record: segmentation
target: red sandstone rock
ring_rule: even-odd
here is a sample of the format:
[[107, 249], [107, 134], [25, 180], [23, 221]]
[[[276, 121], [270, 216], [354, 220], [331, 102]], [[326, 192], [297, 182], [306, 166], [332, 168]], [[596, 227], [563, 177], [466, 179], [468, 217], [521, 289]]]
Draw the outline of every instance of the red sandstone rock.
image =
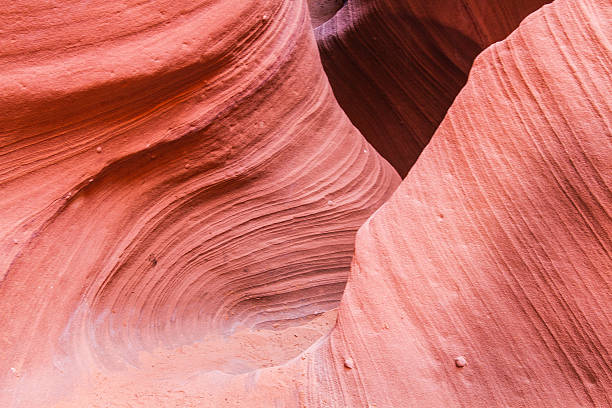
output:
[[335, 16], [316, 30], [322, 61], [338, 101], [351, 120], [368, 140], [404, 177], [439, 125], [455, 97], [465, 82], [472, 62], [478, 53], [492, 43], [503, 39], [529, 14], [551, 0], [492, 1], [488, 0], [349, 0]]
[[[48, 246], [46, 256], [69, 265], [87, 255], [99, 258], [88, 274], [103, 274], [105, 265], [130, 261], [126, 271], [108, 268], [117, 292], [77, 277], [41, 301], [57, 312], [55, 316], [33, 303], [42, 293], [33, 285], [0, 286], [0, 300], [11, 299], [12, 309], [2, 304], [26, 334], [8, 345], [41, 354], [57, 335], [52, 324], [29, 338], [24, 315], [31, 325], [57, 321], [68, 310], [65, 299], [74, 285], [83, 284], [83, 292], [97, 291], [95, 307], [101, 308], [105, 301], [128, 305], [133, 287], [144, 304], [133, 309], [141, 315], [124, 329], [106, 323], [102, 314], [73, 320], [61, 336], [60, 348], [49, 347], [56, 376], [69, 365], [66, 349], [79, 359], [76, 387], [61, 389], [64, 394], [56, 407], [272, 407], [606, 407], [612, 404], [611, 334], [612, 170], [611, 121], [612, 5], [605, 0], [559, 0], [531, 15], [508, 39], [492, 46], [477, 58], [467, 83], [424, 152], [392, 198], [367, 221], [358, 232], [354, 259], [334, 330], [284, 365], [274, 359], [266, 368], [240, 373], [243, 361], [233, 361], [225, 372], [206, 351], [230, 353], [236, 348], [249, 365], [262, 356], [251, 349], [279, 339], [265, 327], [248, 334], [239, 329], [225, 340], [214, 333], [208, 342], [175, 347], [167, 340], [174, 334], [196, 333], [195, 319], [170, 327], [160, 327], [168, 316], [154, 314], [167, 300], [198, 304], [200, 297], [171, 287], [198, 275], [194, 266], [179, 270], [166, 266], [172, 283], [163, 290], [154, 286], [165, 274], [153, 275], [145, 271], [168, 264], [167, 258], [142, 248], [164, 248], [189, 257], [182, 251], [201, 236], [189, 222], [221, 210], [222, 193], [210, 207], [189, 207], [172, 218], [173, 208], [162, 203], [204, 181], [203, 175], [181, 178], [169, 163], [160, 168], [175, 177], [176, 189], [153, 197], [135, 181], [156, 184], [166, 180], [151, 170], [143, 175], [121, 155], [119, 167], [97, 173], [92, 184], [102, 190], [73, 192], [58, 214], [42, 223], [38, 237], [5, 239], [3, 248], [21, 248], [9, 271], [49, 285], [54, 271], [46, 257], [36, 257], [45, 268], [33, 273], [22, 264]], [[346, 131], [345, 144], [357, 137], [329, 99], [301, 100], [290, 106], [275, 99], [284, 89], [280, 79], [259, 104], [264, 112], [242, 111], [255, 102], [241, 99], [234, 108], [244, 116], [217, 116], [219, 124], [230, 118], [239, 131], [253, 117], [297, 122], [311, 132], [296, 144], [293, 157], [302, 158], [309, 149], [324, 155], [318, 133], [327, 130], [318, 112]], [[285, 15], [265, 14], [277, 30], [265, 31], [273, 45], [299, 26], [306, 45], [295, 48], [283, 65], [296, 76], [321, 72], [312, 59], [302, 18], [306, 12], [288, 1]], [[49, 406], [27, 404], [26, 387], [46, 387], [51, 384], [13, 366], [0, 372], [18, 378], [2, 389], [15, 406]], [[101, 344], [104, 356], [123, 360], [121, 336], [136, 347], [158, 339], [157, 347], [131, 354], [136, 364], [119, 369], [95, 358]], [[96, 253], [95, 239], [111, 235], [133, 243], [113, 261], [113, 253]], [[282, 344], [320, 330], [321, 321], [296, 330], [277, 330]], [[252, 193], [275, 187], [278, 171], [252, 180]], [[226, 276], [235, 291], [242, 283], [253, 286], [258, 276], [227, 271]], [[146, 151], [149, 160], [176, 160], [176, 151]], [[116, 230], [100, 229], [118, 220], [112, 204], [130, 211]], [[330, 179], [345, 168], [332, 153], [324, 166], [331, 166]], [[259, 52], [277, 62], [282, 49], [269, 46]], [[87, 199], [106, 211], [96, 213], [109, 221], [92, 223], [93, 209]], [[222, 133], [212, 126], [196, 133], [216, 140]], [[300, 167], [300, 174], [322, 183], [316, 164], [311, 174]], [[95, 159], [113, 151], [105, 146], [98, 155], [93, 142], [88, 151]], [[219, 299], [233, 299], [220, 285], [212, 287]], [[3, 317], [2, 336], [17, 324]], [[282, 238], [291, 239], [295, 224], [281, 230]], [[234, 322], [255, 320], [245, 310]], [[310, 225], [318, 212], [311, 211], [303, 222]], [[262, 291], [275, 287], [268, 281], [259, 283]], [[240, 216], [233, 207], [225, 212], [229, 218]], [[223, 327], [224, 323], [203, 317], [197, 323], [213, 322]], [[352, 183], [370, 176], [366, 168]], [[164, 228], [172, 228], [173, 236], [159, 235]], [[279, 130], [273, 134], [282, 141], [287, 133]], [[169, 112], [166, 120], [179, 120], [175, 112]], [[363, 193], [364, 186], [356, 186], [352, 194]], [[385, 195], [370, 184], [371, 194]], [[158, 223], [167, 216], [176, 224]], [[299, 248], [313, 250], [310, 241]], [[371, 166], [381, 164], [371, 155]], [[257, 245], [253, 240], [235, 245]], [[121, 308], [117, 317], [130, 315]], [[47, 214], [45, 206], [35, 214]], [[212, 278], [202, 284], [215, 285]]]
[[[71, 395], [72, 388], [138, 363], [139, 353], [199, 341], [205, 336], [228, 334], [236, 328], [285, 329], [296, 321], [336, 307], [345, 285], [357, 229], [400, 182], [396, 173], [357, 132], [336, 103], [320, 64], [305, 2], [286, 1], [160, 1], [14, 2], [3, 6], [0, 40], [0, 192], [0, 407], [46, 407], [57, 398]], [[106, 394], [109, 406], [126, 406], [127, 402]], [[299, 346], [283, 346], [300, 351], [310, 344], [300, 339]]]
[[[355, 258], [340, 309], [338, 323], [326, 344], [320, 346], [305, 369], [310, 380], [303, 388], [309, 406], [324, 406], [323, 400], [333, 395], [331, 406], [424, 407], [603, 407], [612, 406], [612, 371], [610, 356], [612, 344], [612, 239], [612, 75], [612, 4], [606, 0], [557, 1], [528, 17], [508, 39], [490, 47], [476, 59], [468, 81], [429, 144], [395, 194], [358, 232]], [[358, 369], [347, 372], [340, 366], [344, 355], [351, 355]], [[462, 355], [468, 364], [457, 369], [454, 358]]]

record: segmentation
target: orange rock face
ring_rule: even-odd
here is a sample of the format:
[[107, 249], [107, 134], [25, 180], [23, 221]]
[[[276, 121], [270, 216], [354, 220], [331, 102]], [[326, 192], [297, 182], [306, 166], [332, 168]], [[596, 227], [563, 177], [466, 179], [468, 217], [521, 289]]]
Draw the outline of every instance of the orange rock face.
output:
[[349, 0], [333, 18], [317, 28], [316, 32], [323, 64], [339, 103], [366, 138], [404, 177], [434, 133], [460, 89], [464, 85], [474, 58], [487, 46], [506, 37], [529, 14], [550, 0], [491, 1], [487, 0]]
[[17, 407], [571, 407], [612, 406], [612, 296], [612, 100], [612, 5], [606, 0], [557, 0], [528, 16], [508, 38], [489, 47], [475, 61], [468, 80], [429, 143], [397, 190], [398, 176], [354, 128], [334, 100], [319, 61], [305, 1], [232, 2], [217, 0], [204, 2], [112, 2], [28, 4], [18, 2], [4, 9], [7, 23], [1, 38], [1, 111], [0, 280], [0, 406]]
[[[46, 406], [101, 370], [118, 370], [136, 364], [142, 351], [188, 344], [208, 336], [227, 335], [241, 328], [282, 329], [335, 307], [342, 294], [353, 251], [355, 231], [398, 185], [399, 177], [353, 127], [335, 101], [320, 63], [305, 3], [289, 1], [233, 2], [227, 1], [177, 1], [126, 2], [100, 1], [92, 2], [16, 2], [3, 9], [5, 23], [0, 44], [1, 143], [0, 202], [0, 348], [0, 406]], [[300, 344], [297, 353], [313, 342]]]

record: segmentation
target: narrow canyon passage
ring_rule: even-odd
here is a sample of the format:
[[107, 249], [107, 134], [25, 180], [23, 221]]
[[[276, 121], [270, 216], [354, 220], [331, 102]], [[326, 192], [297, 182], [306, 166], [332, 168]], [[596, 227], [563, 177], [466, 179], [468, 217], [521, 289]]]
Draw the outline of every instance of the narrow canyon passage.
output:
[[477, 55], [490, 45], [503, 39], [515, 29], [525, 17], [552, 0], [530, 0], [500, 1], [478, 0], [413, 0], [351, 0], [344, 3], [334, 16], [329, 15], [332, 8], [328, 0], [311, 1], [313, 23], [323, 65], [339, 104], [362, 134], [396, 169], [403, 179], [440, 124], [452, 102], [466, 82], [473, 62]]
[[606, 407], [611, 405], [612, 277], [612, 142], [612, 7], [607, 0], [434, 1], [338, 0], [206, 0], [36, 1], [17, 0], [0, 9], [0, 196], [0, 407], [339, 407]]

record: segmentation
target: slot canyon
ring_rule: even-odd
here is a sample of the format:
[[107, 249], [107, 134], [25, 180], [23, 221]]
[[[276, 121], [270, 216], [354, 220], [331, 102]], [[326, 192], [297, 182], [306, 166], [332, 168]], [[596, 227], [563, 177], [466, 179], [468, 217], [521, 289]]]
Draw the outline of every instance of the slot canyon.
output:
[[608, 0], [173, 0], [5, 0], [0, 13], [0, 408], [291, 407], [409, 408], [414, 407], [611, 407], [612, 399], [612, 3]]

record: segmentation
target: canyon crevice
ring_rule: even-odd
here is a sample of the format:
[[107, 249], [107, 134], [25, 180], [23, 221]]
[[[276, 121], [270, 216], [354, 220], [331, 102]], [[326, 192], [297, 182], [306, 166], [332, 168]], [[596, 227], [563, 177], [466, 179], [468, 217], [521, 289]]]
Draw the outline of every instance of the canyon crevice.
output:
[[27, 2], [20, 0], [3, 6], [0, 36], [0, 330], [0, 407], [99, 407], [606, 407], [612, 405], [612, 238], [612, 5], [606, 0], [486, 2], [426, 2], [265, 0], [247, 3], [222, 0], [74, 1]]
[[315, 31], [323, 64], [339, 104], [367, 140], [405, 177], [411, 167], [436, 130], [458, 92], [464, 85], [474, 58], [489, 45], [504, 38], [514, 30], [525, 17], [551, 0], [523, 0], [510, 2], [481, 0], [458, 1], [454, 0], [420, 1], [351, 0], [332, 18], [317, 27]]

